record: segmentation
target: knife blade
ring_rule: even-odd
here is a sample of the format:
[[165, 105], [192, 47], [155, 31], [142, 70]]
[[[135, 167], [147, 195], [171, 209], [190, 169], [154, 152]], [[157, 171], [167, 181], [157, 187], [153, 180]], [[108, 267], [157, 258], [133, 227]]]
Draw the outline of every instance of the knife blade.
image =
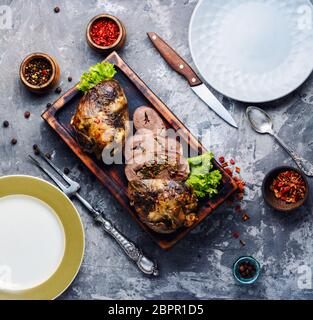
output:
[[185, 77], [194, 93], [203, 101], [218, 115], [224, 120], [231, 125], [236, 128], [238, 127], [235, 121], [229, 112], [207, 87], [201, 80], [193, 69], [189, 66], [187, 62], [179, 56], [177, 52], [173, 49], [161, 38], [154, 32], [148, 32], [147, 35], [161, 55], [170, 66], [177, 72], [181, 75]]

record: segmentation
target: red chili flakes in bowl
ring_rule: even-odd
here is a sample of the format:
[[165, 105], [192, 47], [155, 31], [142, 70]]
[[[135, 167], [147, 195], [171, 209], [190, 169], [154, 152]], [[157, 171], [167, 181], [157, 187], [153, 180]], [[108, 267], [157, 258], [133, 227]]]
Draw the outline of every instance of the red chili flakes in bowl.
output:
[[105, 47], [113, 45], [117, 40], [119, 38], [120, 32], [119, 26], [118, 26], [116, 22], [110, 19], [103, 18], [105, 19], [96, 20], [93, 24], [90, 31], [90, 35], [92, 39], [97, 45]]
[[284, 171], [278, 175], [278, 177], [274, 179], [272, 184], [270, 188], [274, 193], [276, 198], [286, 202], [287, 203], [295, 203], [305, 198], [306, 190], [305, 182], [303, 178], [302, 178], [300, 174], [294, 171]]

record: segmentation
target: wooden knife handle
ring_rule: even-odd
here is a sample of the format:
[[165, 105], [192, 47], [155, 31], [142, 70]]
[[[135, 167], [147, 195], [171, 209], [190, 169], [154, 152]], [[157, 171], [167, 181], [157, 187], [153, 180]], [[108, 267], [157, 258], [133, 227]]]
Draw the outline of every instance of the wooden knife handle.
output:
[[197, 75], [193, 70], [187, 63], [187, 62], [180, 57], [167, 43], [154, 32], [146, 33], [154, 45], [158, 50], [162, 56], [171, 67], [177, 72], [186, 78], [191, 86], [196, 86], [202, 84], [202, 82]]

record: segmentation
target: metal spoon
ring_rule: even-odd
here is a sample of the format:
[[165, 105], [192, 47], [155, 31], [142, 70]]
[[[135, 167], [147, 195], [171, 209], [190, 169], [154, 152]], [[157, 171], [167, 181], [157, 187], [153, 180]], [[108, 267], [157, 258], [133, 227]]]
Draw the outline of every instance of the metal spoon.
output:
[[309, 177], [313, 177], [313, 164], [307, 160], [303, 158], [285, 144], [273, 129], [273, 123], [271, 118], [266, 112], [259, 108], [255, 107], [247, 107], [246, 114], [248, 119], [253, 129], [257, 132], [261, 134], [269, 134], [274, 137], [279, 144], [287, 151], [296, 163], [301, 170]]

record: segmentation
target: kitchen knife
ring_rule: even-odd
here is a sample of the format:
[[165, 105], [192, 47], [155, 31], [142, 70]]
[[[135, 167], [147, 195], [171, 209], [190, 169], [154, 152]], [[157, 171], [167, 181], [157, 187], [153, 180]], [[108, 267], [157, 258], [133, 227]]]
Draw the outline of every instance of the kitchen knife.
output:
[[162, 56], [171, 67], [177, 72], [186, 78], [191, 88], [200, 99], [202, 100], [214, 111], [223, 119], [235, 128], [239, 128], [236, 123], [228, 111], [200, 79], [191, 67], [161, 38], [157, 34], [153, 32], [146, 33], [154, 45], [158, 50]]

